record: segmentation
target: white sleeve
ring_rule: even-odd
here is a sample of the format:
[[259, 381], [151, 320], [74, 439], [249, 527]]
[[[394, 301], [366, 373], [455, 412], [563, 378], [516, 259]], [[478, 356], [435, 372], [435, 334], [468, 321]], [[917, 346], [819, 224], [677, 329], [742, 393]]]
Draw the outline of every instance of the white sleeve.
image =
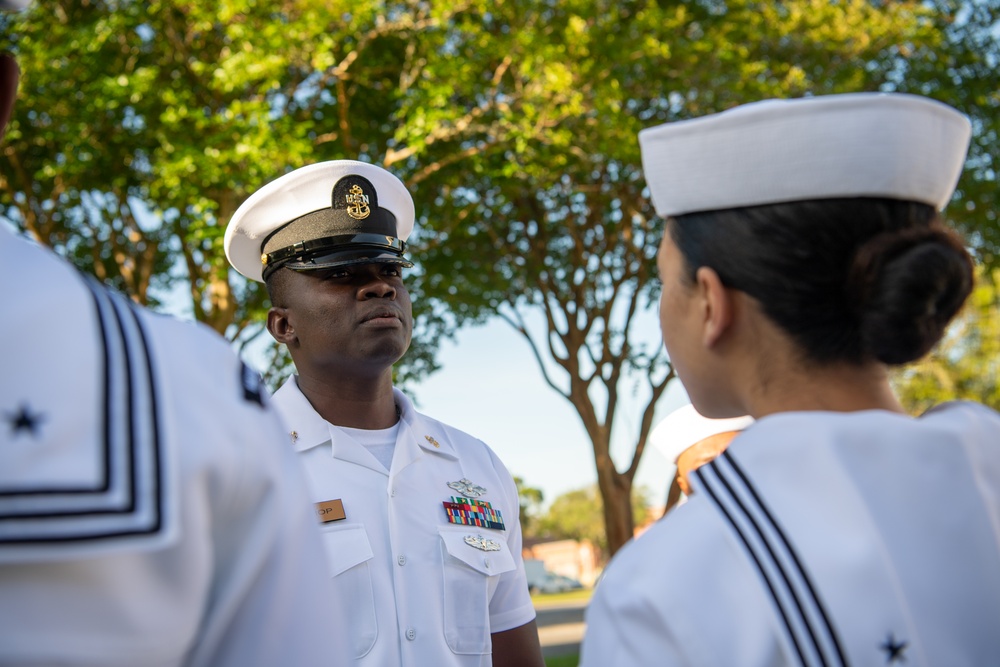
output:
[[530, 595], [522, 555], [522, 536], [519, 518], [519, 505], [516, 487], [512, 477], [495, 453], [490, 450], [493, 464], [503, 482], [504, 500], [508, 509], [504, 516], [507, 536], [507, 543], [515, 563], [515, 569], [501, 574], [497, 588], [490, 600], [490, 625], [491, 633], [501, 632], [519, 627], [533, 620], [536, 614]]
[[292, 665], [299, 667], [329, 667], [350, 664], [347, 644], [336, 630], [345, 626], [342, 605], [335, 604], [315, 511], [306, 493], [306, 480], [279, 418], [257, 376], [234, 357], [222, 357], [223, 350], [208, 347], [189, 349], [188, 362], [211, 372], [211, 391], [225, 398], [211, 402], [213, 415], [190, 385], [198, 377], [180, 372], [177, 356], [172, 357], [176, 371], [168, 380], [187, 382], [170, 392], [173, 428], [188, 436], [188, 452], [201, 450], [202, 454], [188, 465], [185, 503], [204, 520], [186, 527], [206, 534], [187, 535], [186, 540], [204, 543], [203, 549], [211, 550], [201, 622], [186, 664], [196, 667], [234, 667]]
[[616, 584], [605, 581], [601, 582], [588, 605], [586, 613], [586, 631], [581, 650], [580, 667], [630, 667], [638, 665], [654, 665], [669, 667], [690, 664], [681, 653], [671, 634], [653, 609], [643, 609], [642, 599], [624, 597], [613, 588]]
[[338, 640], [337, 628], [348, 627], [342, 617], [344, 605], [335, 605], [314, 511], [304, 493], [305, 483], [291, 449], [283, 448], [282, 432], [269, 419], [259, 427], [257, 437], [273, 446], [246, 453], [254, 458], [244, 471], [242, 483], [227, 507], [217, 510], [216, 567], [212, 595], [198, 646], [190, 662], [192, 666], [217, 667], [242, 667], [253, 665], [335, 666], [349, 664], [348, 642]]
[[789, 665], [771, 628], [772, 613], [762, 585], [752, 571], [736, 537], [729, 534], [716, 511], [698, 495], [627, 544], [611, 559], [586, 611], [586, 631], [581, 650], [581, 667], [614, 667], [620, 665], [651, 665], [700, 667], [704, 665]]

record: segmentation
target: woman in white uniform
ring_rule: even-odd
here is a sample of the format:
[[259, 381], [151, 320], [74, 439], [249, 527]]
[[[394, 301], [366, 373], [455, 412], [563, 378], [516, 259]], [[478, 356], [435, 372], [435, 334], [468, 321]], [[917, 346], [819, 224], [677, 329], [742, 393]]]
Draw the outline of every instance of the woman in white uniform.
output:
[[719, 458], [694, 472], [690, 500], [616, 555], [591, 602], [581, 664], [587, 667], [626, 665], [1000, 665], [1000, 415], [978, 404], [954, 401], [916, 418], [907, 415], [889, 386], [888, 369], [920, 358], [934, 346], [973, 288], [973, 264], [959, 236], [946, 228], [938, 212], [950, 200], [966, 155], [971, 128], [965, 116], [938, 102], [910, 95], [850, 94], [751, 104], [712, 116], [650, 128], [640, 134], [645, 173], [657, 212], [668, 220], [658, 259], [663, 286], [660, 310], [664, 342], [696, 409], [711, 418], [751, 415], [755, 420]]

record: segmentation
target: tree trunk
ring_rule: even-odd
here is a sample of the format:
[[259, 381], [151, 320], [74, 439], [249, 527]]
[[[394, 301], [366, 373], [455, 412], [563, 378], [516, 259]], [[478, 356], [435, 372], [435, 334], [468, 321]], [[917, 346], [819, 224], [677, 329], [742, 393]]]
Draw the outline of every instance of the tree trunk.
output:
[[610, 457], [603, 457], [598, 464], [598, 483], [603, 500], [603, 513], [609, 552], [608, 557], [612, 556], [629, 540], [633, 537], [634, 523], [631, 498], [632, 480], [628, 477], [617, 472]]

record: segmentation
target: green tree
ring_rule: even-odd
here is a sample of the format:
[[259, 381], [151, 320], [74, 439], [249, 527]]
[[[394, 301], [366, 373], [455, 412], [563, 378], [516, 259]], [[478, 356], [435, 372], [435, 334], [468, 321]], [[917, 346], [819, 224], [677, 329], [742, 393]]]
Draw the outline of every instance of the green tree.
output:
[[[297, 165], [346, 156], [384, 164], [412, 186], [419, 219], [413, 255], [419, 264], [411, 280], [419, 327], [400, 380], [433, 371], [436, 342], [460, 325], [500, 316], [528, 340], [548, 384], [574, 406], [591, 440], [610, 552], [632, 535], [631, 486], [646, 445], [657, 401], [675, 376], [653, 333], [636, 330], [637, 318], [656, 309], [655, 254], [661, 226], [649, 208], [635, 135], [642, 127], [703, 114], [767, 97], [865, 90], [912, 90], [951, 101], [974, 117], [976, 135], [954, 214], [986, 256], [1000, 237], [996, 219], [997, 36], [994, 2], [670, 0], [461, 0], [452, 3], [298, 0], [262, 4], [252, 0], [36, 0], [28, 11], [0, 18], [0, 39], [17, 54], [24, 71], [19, 104], [0, 159], [0, 212], [15, 225], [145, 304], [186, 296], [187, 310], [243, 346], [262, 332], [264, 292], [229, 270], [221, 249], [224, 226], [240, 201], [264, 182]], [[640, 409], [628, 459], [618, 466], [610, 454], [613, 435], [621, 431], [620, 406], [626, 398]], [[274, 375], [286, 373], [287, 357], [272, 346]]]
[[949, 216], [967, 234], [982, 262], [993, 268], [1000, 268], [1000, 188], [996, 179], [1000, 171], [1000, 3], [996, 0], [931, 0], [924, 20], [931, 22], [936, 39], [929, 42], [915, 42], [908, 46], [908, 66], [893, 78], [895, 89], [929, 96], [950, 103], [971, 117], [973, 127], [969, 157], [954, 201], [947, 211]]
[[905, 408], [912, 414], [918, 415], [937, 404], [951, 400], [973, 400], [1000, 411], [1000, 269], [980, 269], [978, 283], [962, 312], [940, 344], [925, 358], [896, 372], [893, 377], [893, 384]]
[[[176, 0], [73, 1], [35, 0], [26, 12], [0, 16], [3, 44], [17, 54], [23, 73], [17, 110], [0, 159], [0, 205], [6, 218], [30, 235], [145, 305], [187, 296], [185, 311], [244, 345], [263, 331], [264, 290], [231, 272], [221, 249], [225, 223], [249, 192], [288, 169], [322, 159], [347, 156], [379, 160], [392, 139], [407, 42], [416, 31], [429, 30], [439, 19], [427, 8], [411, 13], [405, 3], [383, 9], [382, 3], [297, 1], [276, 5], [245, 0], [191, 2]], [[441, 318], [428, 310], [409, 361], [419, 371], [433, 368], [433, 348]]]
[[[538, 531], [541, 536], [558, 539], [588, 540], [595, 544], [605, 556], [610, 556], [608, 540], [602, 518], [602, 499], [597, 485], [591, 486], [565, 493], [555, 499], [546, 513], [538, 520]], [[632, 511], [635, 516], [644, 516], [651, 505], [649, 489], [638, 487], [632, 495]]]
[[518, 491], [520, 525], [524, 537], [535, 536], [537, 532], [537, 526], [544, 499], [544, 495], [541, 489], [526, 485], [523, 478], [515, 475], [513, 478]]

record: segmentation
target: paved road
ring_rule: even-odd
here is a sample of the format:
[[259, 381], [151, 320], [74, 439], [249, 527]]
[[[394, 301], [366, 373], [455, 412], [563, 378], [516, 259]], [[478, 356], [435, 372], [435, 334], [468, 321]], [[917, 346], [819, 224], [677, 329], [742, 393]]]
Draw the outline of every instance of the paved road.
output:
[[580, 643], [585, 629], [584, 616], [587, 600], [562, 603], [544, 603], [536, 605], [537, 616], [536, 621], [539, 628], [539, 635], [543, 651], [545, 657], [578, 653]]

